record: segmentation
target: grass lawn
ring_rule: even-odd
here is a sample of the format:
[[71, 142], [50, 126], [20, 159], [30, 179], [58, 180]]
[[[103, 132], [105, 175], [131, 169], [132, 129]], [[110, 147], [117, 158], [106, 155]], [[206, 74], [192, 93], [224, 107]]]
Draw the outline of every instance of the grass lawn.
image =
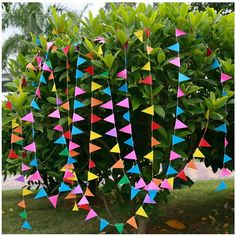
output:
[[[148, 229], [148, 233], [159, 234], [161, 233], [165, 234], [169, 233], [192, 234], [234, 233], [234, 179], [224, 180], [228, 186], [228, 189], [216, 193], [214, 191], [220, 182], [219, 180], [203, 181], [197, 182], [190, 188], [172, 191], [168, 204], [161, 206], [158, 214], [150, 221]], [[35, 200], [31, 197], [26, 197], [27, 211], [29, 221], [33, 228], [31, 233], [38, 234], [42, 233], [47, 234], [58, 234], [67, 233], [65, 234], [99, 233], [99, 225], [97, 219], [93, 219], [85, 223], [84, 221], [87, 211], [81, 209], [78, 213], [71, 211], [73, 203], [69, 200], [59, 200], [57, 209], [52, 208], [52, 207], [47, 199], [43, 199]], [[3, 191], [2, 198], [2, 233], [7, 234], [20, 234], [29, 233], [26, 231], [22, 231], [21, 228], [23, 221], [19, 215], [22, 210], [15, 205], [21, 200], [20, 190]], [[187, 227], [182, 230], [173, 229], [166, 225], [166, 221], [172, 219], [179, 220]], [[128, 215], [118, 210], [115, 204], [113, 204], [111, 211], [118, 219], [127, 219]], [[110, 218], [106, 216], [103, 204], [97, 204], [95, 208], [100, 216]], [[107, 233], [117, 233], [113, 227], [107, 227], [104, 231]], [[135, 233], [131, 227], [127, 226], [124, 228], [130, 233]], [[160, 211], [162, 215], [160, 217]]]

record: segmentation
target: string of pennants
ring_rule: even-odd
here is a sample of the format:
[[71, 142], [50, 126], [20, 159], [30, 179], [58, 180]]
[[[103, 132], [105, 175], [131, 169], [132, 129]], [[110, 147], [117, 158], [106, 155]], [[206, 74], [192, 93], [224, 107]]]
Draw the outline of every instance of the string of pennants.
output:
[[[49, 58], [50, 51], [53, 52], [60, 50], [51, 42], [47, 42], [47, 52], [44, 58], [36, 56], [37, 67], [30, 63], [26, 67], [27, 69], [41, 72], [39, 83], [33, 85], [36, 86], [35, 95], [32, 100], [31, 105], [30, 112], [21, 118], [21, 121], [31, 125], [32, 135], [32, 143], [23, 146], [23, 132], [22, 125], [18, 124], [15, 119], [12, 123], [11, 148], [8, 158], [20, 158], [18, 154], [14, 151], [13, 144], [18, 144], [22, 145], [22, 150], [21, 176], [16, 179], [17, 181], [24, 182], [25, 178], [23, 174], [32, 168], [36, 171], [27, 179], [29, 180], [43, 182], [38, 168], [37, 149], [35, 140], [34, 115], [34, 110], [40, 110], [41, 86], [47, 86], [51, 88], [51, 92], [55, 94], [56, 108], [47, 115], [51, 119], [60, 119], [62, 109], [67, 111], [68, 122], [66, 131], [64, 131], [63, 126], [58, 124], [52, 129], [58, 132], [59, 135], [53, 143], [64, 146], [59, 154], [67, 159], [66, 163], [62, 168], [64, 175], [57, 194], [49, 196], [43, 187], [40, 188], [34, 198], [39, 199], [45, 197], [49, 200], [53, 207], [57, 208], [57, 203], [60, 193], [69, 192], [65, 199], [75, 199], [73, 211], [77, 211], [81, 208], [88, 211], [85, 221], [95, 218], [99, 219], [99, 230], [101, 231], [110, 225], [115, 227], [119, 233], [122, 233], [124, 226], [128, 224], [137, 230], [138, 226], [135, 218], [139, 216], [147, 218], [148, 216], [145, 210], [145, 204], [156, 204], [155, 198], [162, 189], [172, 190], [174, 186], [174, 179], [179, 178], [186, 181], [185, 169], [178, 171], [172, 166], [172, 162], [182, 157], [179, 153], [175, 152], [174, 145], [184, 142], [184, 138], [176, 135], [177, 130], [189, 128], [180, 118], [185, 111], [179, 104], [179, 99], [185, 95], [181, 84], [192, 79], [181, 72], [180, 49], [180, 44], [177, 39], [187, 34], [177, 28], [175, 31], [176, 43], [166, 48], [170, 51], [177, 52], [177, 56], [169, 60], [169, 63], [179, 68], [178, 77], [177, 100], [175, 119], [174, 132], [172, 136], [172, 146], [169, 157], [169, 163], [166, 173], [166, 178], [162, 179], [153, 178], [153, 168], [152, 171], [152, 180], [148, 184], [145, 182], [138, 164], [138, 159], [135, 150], [135, 144], [133, 139], [128, 86], [128, 72], [126, 58], [124, 69], [118, 72], [116, 77], [124, 80], [118, 90], [124, 93], [125, 97], [114, 106], [112, 96], [112, 90], [108, 81], [105, 87], [97, 81], [93, 80], [94, 70], [93, 64], [82, 70], [78, 68], [93, 59], [91, 52], [86, 55], [87, 59], [78, 56], [75, 78], [76, 82], [74, 89], [74, 95], [71, 103], [68, 93], [70, 80], [68, 71], [70, 67], [67, 55], [71, 46], [66, 46], [62, 50], [66, 57], [67, 83], [66, 90], [67, 100], [64, 102], [59, 98], [55, 81], [53, 68]], [[116, 162], [111, 166], [111, 170], [116, 169], [120, 169], [123, 175], [117, 185], [129, 184], [130, 188], [130, 199], [133, 200], [141, 191], [145, 191], [146, 195], [142, 204], [138, 208], [134, 215], [129, 218], [125, 223], [120, 223], [112, 224], [106, 219], [101, 218], [90, 205], [89, 198], [94, 196], [89, 187], [89, 182], [101, 177], [93, 172], [97, 162], [92, 159], [92, 154], [102, 149], [96, 142], [97, 139], [102, 138], [103, 135], [96, 132], [95, 127], [95, 123], [103, 121], [113, 125], [112, 129], [107, 130], [105, 134], [115, 139], [115, 145], [110, 149], [110, 153], [115, 154], [117, 158]], [[79, 113], [85, 106], [82, 100], [83, 94], [88, 93], [79, 86], [79, 81], [86, 73], [91, 76], [91, 112], [90, 123], [89, 156], [86, 188], [83, 192], [76, 175], [74, 164], [79, 153], [77, 150], [81, 146], [72, 139], [85, 132], [77, 125], [86, 120]], [[149, 86], [152, 93], [153, 78], [152, 77], [150, 56], [153, 49], [149, 39], [151, 32], [146, 29], [134, 33], [138, 40], [145, 44], [148, 61], [141, 69], [143, 72], [144, 76], [140, 83]], [[154, 131], [161, 127], [154, 120], [154, 108], [153, 97], [151, 95], [150, 106], [141, 111], [144, 113], [151, 116], [150, 129], [150, 152], [146, 154], [143, 158], [149, 160], [153, 166], [154, 159], [154, 148], [160, 144], [160, 141], [156, 140], [153, 135]], [[124, 109], [123, 120], [128, 123], [118, 131], [127, 135], [127, 140], [123, 143], [132, 150], [123, 155], [120, 148], [119, 137], [116, 126], [115, 107], [119, 107]], [[226, 148], [228, 144], [227, 137], [227, 128], [226, 122], [214, 129], [218, 132], [224, 132], [225, 136], [224, 141], [224, 148], [223, 167], [221, 171], [221, 176], [227, 176], [232, 173], [224, 166], [233, 159], [226, 154]], [[193, 154], [193, 159], [184, 167], [196, 169], [194, 162], [194, 158], [206, 158], [201, 148], [211, 146], [205, 139], [206, 128], [198, 146]], [[22, 201], [17, 205], [25, 210], [19, 215], [25, 220], [21, 228], [32, 230], [30, 223], [28, 221], [24, 196], [33, 194], [34, 192], [27, 189], [23, 189], [22, 194]], [[94, 109], [110, 110], [111, 114], [104, 118], [100, 117], [94, 113]], [[29, 164], [23, 163], [23, 157], [28, 151], [33, 157]], [[104, 102], [95, 97], [96, 91], [101, 91], [108, 100]], [[139, 180], [132, 186], [129, 179], [129, 175], [138, 174]], [[232, 78], [221, 71], [222, 91], [223, 89], [223, 83]], [[221, 68], [219, 63], [216, 58], [211, 66], [211, 69]], [[223, 180], [215, 191], [219, 191], [227, 188]], [[129, 170], [125, 171], [125, 162], [132, 161], [133, 165]], [[100, 76], [109, 78], [109, 71], [105, 71]], [[103, 55], [102, 44], [99, 47], [99, 53]], [[73, 108], [73, 113], [70, 117], [71, 108], [71, 104]], [[11, 105], [8, 101], [7, 106], [12, 109]], [[147, 39], [144, 43], [144, 32]], [[81, 197], [77, 203], [77, 196]], [[127, 56], [125, 47], [125, 58]], [[226, 95], [223, 90], [223, 97]]]

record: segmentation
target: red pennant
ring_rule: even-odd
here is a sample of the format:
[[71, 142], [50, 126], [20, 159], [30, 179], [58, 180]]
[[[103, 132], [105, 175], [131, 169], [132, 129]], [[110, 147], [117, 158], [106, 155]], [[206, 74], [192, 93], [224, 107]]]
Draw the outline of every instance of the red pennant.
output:
[[66, 64], [66, 69], [70, 69], [70, 65], [67, 59]]
[[210, 56], [212, 54], [212, 50], [209, 48], [207, 48], [207, 54], [206, 52], [207, 56]]
[[153, 120], [151, 126], [153, 131], [154, 130], [161, 128], [161, 126], [155, 122]]
[[68, 132], [67, 130], [64, 134], [64, 137], [67, 139], [71, 139], [71, 133], [69, 129]]
[[91, 169], [95, 167], [96, 167], [95, 163], [91, 160], [89, 160], [89, 168]]
[[184, 170], [181, 171], [175, 176], [185, 181], [189, 181], [188, 180], [185, 174]]
[[65, 183], [66, 182], [70, 184], [73, 184], [73, 180], [63, 179]]
[[86, 54], [87, 58], [88, 58], [92, 60], [94, 59], [92, 52], [90, 52]]
[[94, 75], [94, 67], [93, 66], [90, 66], [84, 70], [91, 75]]
[[22, 158], [24, 158], [28, 155], [27, 154], [26, 152], [22, 152]]
[[150, 29], [146, 28], [144, 28], [144, 32], [145, 32], [147, 38], [151, 37], [150, 36]]
[[11, 149], [9, 154], [8, 157], [9, 158], [15, 159], [20, 157], [15, 153], [16, 152], [12, 149]]
[[63, 49], [64, 54], [67, 55], [68, 52], [70, 48], [70, 45], [69, 45], [64, 48]]
[[199, 143], [198, 147], [211, 147], [211, 145], [203, 138], [202, 138]]
[[68, 86], [65, 90], [65, 94], [68, 95]]
[[145, 84], [152, 85], [152, 79], [151, 75], [147, 76], [146, 78], [141, 81], [141, 83]]
[[26, 87], [27, 83], [25, 78], [24, 76], [21, 82], [21, 87], [23, 87], [21, 88]]
[[6, 103], [6, 107], [10, 109], [11, 111], [12, 109], [12, 105], [11, 101], [8, 100]]
[[95, 123], [101, 120], [102, 120], [102, 118], [93, 114], [91, 114], [91, 124]]
[[80, 205], [79, 208], [82, 209], [89, 211], [90, 210], [90, 206], [87, 204], [83, 205]]

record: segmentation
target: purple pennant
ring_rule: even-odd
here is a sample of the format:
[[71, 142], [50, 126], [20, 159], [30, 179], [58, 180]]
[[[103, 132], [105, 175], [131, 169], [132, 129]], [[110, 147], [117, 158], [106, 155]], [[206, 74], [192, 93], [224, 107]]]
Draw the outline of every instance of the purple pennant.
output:
[[15, 179], [15, 180], [19, 182], [23, 182], [24, 184], [25, 180], [24, 182], [24, 177], [25, 176], [21, 175], [20, 176]]
[[116, 128], [114, 128], [109, 131], [104, 134], [114, 137], [117, 137], [117, 132]]
[[152, 200], [148, 194], [145, 196], [144, 202], [143, 200], [143, 203], [150, 204], [156, 204], [156, 201]]
[[62, 104], [62, 100], [61, 102], [60, 98], [57, 97], [56, 100], [57, 105], [61, 105]]

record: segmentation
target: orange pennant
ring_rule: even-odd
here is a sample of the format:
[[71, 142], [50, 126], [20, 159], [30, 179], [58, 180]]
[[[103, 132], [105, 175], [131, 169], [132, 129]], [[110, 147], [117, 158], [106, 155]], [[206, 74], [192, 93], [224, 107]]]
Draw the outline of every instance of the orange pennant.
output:
[[97, 99], [92, 97], [91, 100], [91, 107], [92, 107], [102, 104], [103, 102]]
[[160, 179], [153, 178], [152, 180], [158, 187], [162, 182], [162, 180]]
[[90, 191], [88, 187], [87, 187], [84, 195], [86, 196], [93, 197], [94, 197], [94, 194]]
[[123, 161], [121, 159], [117, 161], [111, 168], [118, 168], [116, 169], [120, 168], [118, 169], [123, 169], [124, 167]]
[[11, 131], [21, 134], [22, 134], [22, 126], [21, 128], [20, 126], [16, 128]]
[[67, 199], [75, 199], [76, 198], [76, 194], [72, 194], [70, 193], [64, 198]]
[[11, 143], [15, 143], [19, 141], [23, 140], [23, 138], [18, 136], [14, 134], [12, 134], [11, 137]]
[[102, 148], [98, 146], [91, 143], [89, 145], [89, 153], [91, 153], [101, 149]]
[[53, 80], [54, 79], [54, 75], [53, 72], [51, 72], [48, 78], [48, 80]]
[[186, 167], [194, 169], [197, 169], [195, 164], [194, 160], [191, 160], [190, 162], [186, 164]]
[[86, 57], [92, 60], [94, 59], [92, 52], [90, 52], [86, 54]]
[[31, 69], [35, 71], [36, 71], [36, 69], [30, 62], [26, 67], [27, 69]]
[[73, 150], [72, 150], [70, 151], [69, 152], [70, 156], [72, 157], [80, 155], [80, 153]]
[[128, 221], [127, 219], [127, 223], [136, 229], [138, 229], [138, 227], [134, 216], [132, 216]]
[[160, 144], [160, 142], [153, 137], [151, 139], [151, 147], [155, 146]]
[[61, 105], [62, 109], [63, 107], [64, 109], [69, 111], [70, 110], [69, 101]]
[[23, 200], [16, 205], [22, 208], [26, 208], [25, 201]]

